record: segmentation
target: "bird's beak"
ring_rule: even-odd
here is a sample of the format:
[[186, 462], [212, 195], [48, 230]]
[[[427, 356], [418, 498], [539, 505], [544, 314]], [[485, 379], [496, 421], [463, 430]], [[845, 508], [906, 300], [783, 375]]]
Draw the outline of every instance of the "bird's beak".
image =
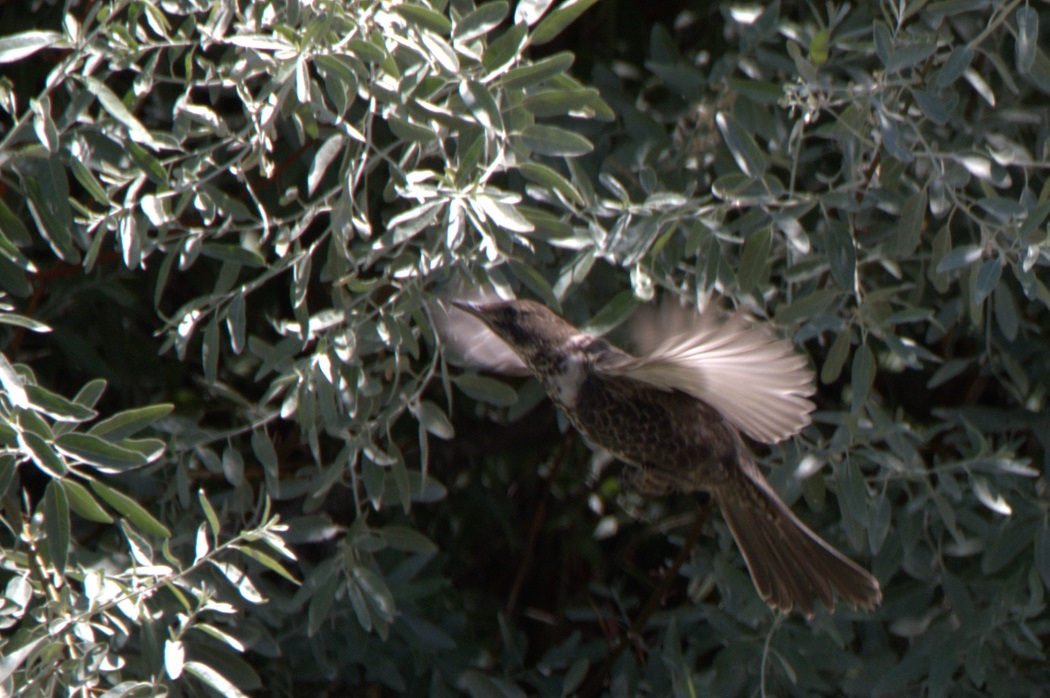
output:
[[482, 318], [482, 313], [478, 304], [466, 301], [456, 300], [451, 301], [453, 306], [470, 314], [478, 318]]

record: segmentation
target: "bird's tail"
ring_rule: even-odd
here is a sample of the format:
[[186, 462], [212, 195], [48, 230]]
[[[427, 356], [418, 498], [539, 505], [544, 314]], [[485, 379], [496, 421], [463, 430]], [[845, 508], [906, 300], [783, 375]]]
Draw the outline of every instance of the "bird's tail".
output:
[[807, 617], [813, 617], [815, 598], [832, 611], [835, 591], [852, 607], [869, 610], [881, 603], [882, 593], [877, 579], [824, 541], [799, 520], [781, 500], [749, 457], [745, 455], [745, 460], [730, 482], [717, 490], [716, 497], [728, 525], [744, 557], [756, 589], [769, 605], [786, 613], [796, 608]]

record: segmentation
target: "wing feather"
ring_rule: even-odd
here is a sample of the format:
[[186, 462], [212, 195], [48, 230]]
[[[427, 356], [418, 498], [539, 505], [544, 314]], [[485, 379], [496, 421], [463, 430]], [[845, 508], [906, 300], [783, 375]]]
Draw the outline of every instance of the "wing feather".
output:
[[796, 352], [789, 341], [778, 338], [768, 325], [749, 325], [741, 315], [722, 317], [714, 309], [701, 315], [673, 304], [666, 304], [657, 316], [643, 317], [635, 327], [635, 333], [647, 353], [638, 357], [610, 357], [595, 366], [599, 370], [636, 379], [665, 390], [681, 390], [711, 405], [736, 427], [755, 440], [774, 443], [796, 434], [809, 423], [814, 404], [806, 398], [814, 393], [814, 376], [804, 356]]
[[446, 304], [434, 302], [429, 306], [435, 332], [441, 341], [451, 362], [472, 369], [514, 376], [531, 375], [526, 365], [509, 346], [485, 325], [482, 321], [468, 313]]

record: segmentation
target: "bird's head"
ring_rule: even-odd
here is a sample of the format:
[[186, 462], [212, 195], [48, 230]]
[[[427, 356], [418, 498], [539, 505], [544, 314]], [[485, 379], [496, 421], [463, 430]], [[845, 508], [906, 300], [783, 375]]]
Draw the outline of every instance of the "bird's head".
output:
[[542, 366], [564, 350], [567, 342], [579, 334], [578, 330], [542, 304], [527, 299], [481, 303], [453, 301], [454, 306], [480, 319], [493, 333], [514, 350], [517, 355], [533, 369]]

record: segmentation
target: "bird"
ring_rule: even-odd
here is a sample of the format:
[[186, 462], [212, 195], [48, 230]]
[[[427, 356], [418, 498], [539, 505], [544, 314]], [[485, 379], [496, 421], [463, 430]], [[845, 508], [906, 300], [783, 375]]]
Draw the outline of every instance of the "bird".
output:
[[706, 492], [713, 496], [742, 554], [756, 590], [769, 607], [787, 614], [795, 609], [812, 619], [817, 600], [833, 612], [836, 592], [853, 609], [872, 610], [883, 600], [878, 579], [820, 538], [795, 515], [765, 479], [741, 433], [759, 442], [775, 443], [795, 435], [811, 422], [814, 379], [806, 358], [767, 324], [750, 323], [741, 315], [707, 311], [701, 314], [670, 301], [636, 323], [637, 356], [618, 348], [605, 339], [580, 330], [546, 306], [533, 300], [489, 300], [456, 299], [435, 328], [444, 345], [469, 367], [515, 375], [533, 374], [571, 423], [591, 443], [628, 465], [620, 479], [638, 494], [647, 497]]

